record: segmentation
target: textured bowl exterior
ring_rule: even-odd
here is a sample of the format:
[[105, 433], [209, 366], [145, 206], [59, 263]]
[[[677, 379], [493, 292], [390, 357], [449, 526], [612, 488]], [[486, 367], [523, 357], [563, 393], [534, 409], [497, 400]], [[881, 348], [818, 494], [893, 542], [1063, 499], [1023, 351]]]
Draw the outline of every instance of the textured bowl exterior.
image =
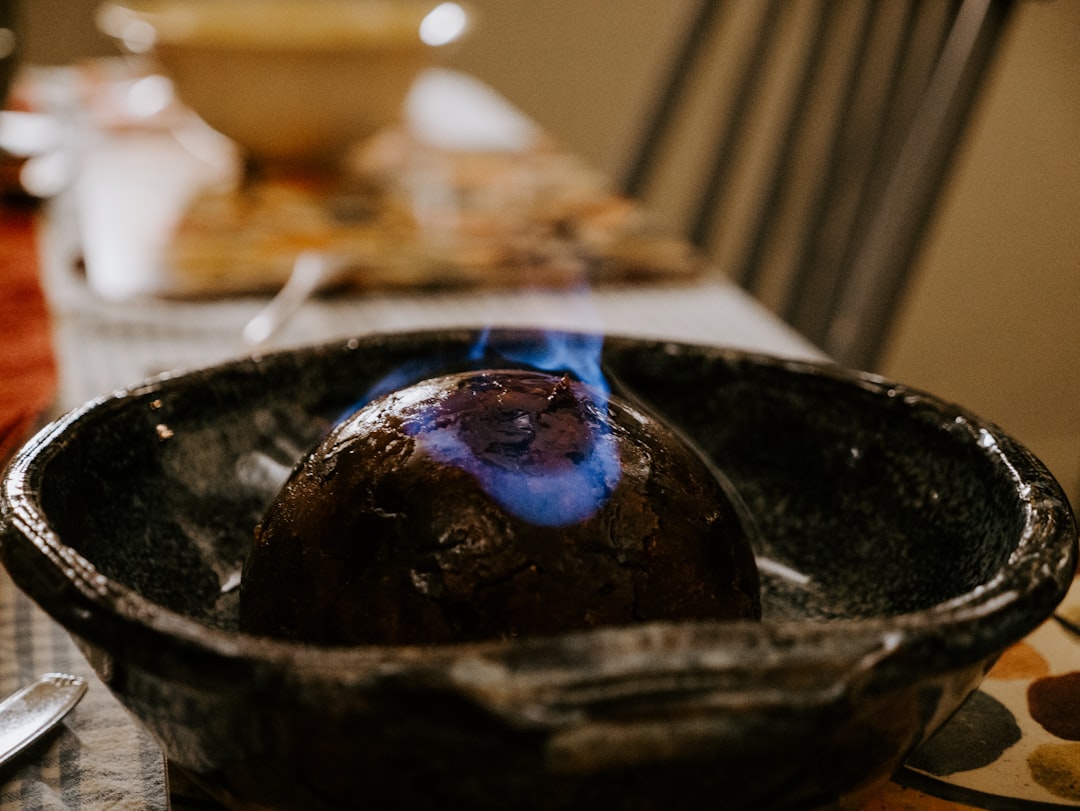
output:
[[[559, 636], [426, 647], [314, 648], [246, 636], [236, 630], [235, 584], [256, 522], [294, 461], [382, 377], [408, 368], [423, 376], [469, 365], [481, 333], [462, 330], [370, 336], [166, 376], [86, 405], [44, 429], [12, 462], [3, 480], [0, 557], [18, 584], [75, 637], [107, 685], [159, 740], [168, 757], [233, 809], [442, 808], [452, 801], [476, 808], [698, 808], [722, 798], [725, 808], [807, 808], [856, 794], [886, 778], [971, 693], [997, 655], [1044, 620], [1065, 594], [1076, 565], [1076, 522], [1057, 483], [1035, 457], [991, 424], [936, 398], [871, 376], [710, 347], [607, 336], [602, 360], [613, 381], [675, 424], [726, 472], [760, 529], [763, 622], [661, 623]], [[497, 332], [489, 337], [485, 366], [518, 354], [503, 350], [530, 342], [529, 332]]]

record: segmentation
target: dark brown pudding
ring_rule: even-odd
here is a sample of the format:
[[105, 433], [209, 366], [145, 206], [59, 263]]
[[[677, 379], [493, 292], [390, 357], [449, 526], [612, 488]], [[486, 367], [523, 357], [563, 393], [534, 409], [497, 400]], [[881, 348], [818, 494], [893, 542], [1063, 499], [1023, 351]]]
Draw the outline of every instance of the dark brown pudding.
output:
[[551, 633], [656, 620], [759, 618], [760, 608], [757, 572], [743, 518], [714, 474], [673, 432], [617, 396], [602, 398], [592, 388], [568, 378], [520, 369], [456, 374], [421, 382], [371, 403], [340, 424], [298, 466], [257, 529], [241, 586], [241, 623], [245, 631], [323, 644], [422, 644]]

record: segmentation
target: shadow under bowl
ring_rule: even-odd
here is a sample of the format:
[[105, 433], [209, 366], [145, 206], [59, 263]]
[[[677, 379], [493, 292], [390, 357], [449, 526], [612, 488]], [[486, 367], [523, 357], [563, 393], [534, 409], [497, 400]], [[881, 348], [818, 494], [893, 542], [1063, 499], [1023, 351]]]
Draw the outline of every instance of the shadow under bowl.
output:
[[[75, 638], [105, 683], [158, 740], [169, 758], [230, 808], [291, 809], [382, 808], [701, 808], [807, 808], [851, 796], [885, 779], [974, 689], [998, 654], [1048, 617], [1071, 583], [1076, 559], [1076, 523], [1061, 489], [1037, 458], [991, 424], [932, 396], [864, 374], [717, 348], [608, 336], [602, 362], [621, 382], [688, 435], [727, 473], [759, 526], [763, 621], [659, 623], [554, 636], [424, 647], [317, 648], [244, 635], [237, 630], [237, 585], [254, 527], [295, 461], [378, 380], [407, 369], [422, 377], [465, 367], [481, 332], [460, 330], [370, 336], [278, 353], [163, 377], [90, 403], [43, 429], [13, 460], [3, 481], [0, 556], [16, 582]], [[481, 365], [503, 365], [534, 337], [526, 332], [495, 331]]]

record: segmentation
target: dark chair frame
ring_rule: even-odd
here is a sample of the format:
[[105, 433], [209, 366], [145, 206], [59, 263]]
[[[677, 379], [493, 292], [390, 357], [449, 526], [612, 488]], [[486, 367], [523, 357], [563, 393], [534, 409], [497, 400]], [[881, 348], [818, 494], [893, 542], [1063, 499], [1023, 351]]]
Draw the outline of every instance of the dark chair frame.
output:
[[[794, 89], [772, 134], [778, 145], [754, 200], [743, 251], [722, 269], [754, 295], [761, 297], [769, 273], [785, 274], [769, 307], [838, 362], [858, 368], [873, 368], [880, 358], [955, 153], [1014, 4], [1006, 0], [804, 0], [815, 3]], [[735, 168], [755, 136], [746, 124], [761, 96], [784, 17], [796, 5], [790, 0], [756, 0], [760, 14], [756, 30], [741, 39], [747, 45], [716, 106], [724, 108], [724, 123], [708, 131], [710, 154], [703, 169], [693, 170], [695, 198], [683, 228], [693, 243], [708, 252], [725, 221], [721, 203], [732, 191]], [[733, 1], [704, 0], [696, 7], [661, 86], [621, 186], [626, 193], [646, 199], [673, 147], [681, 107], [687, 103], [713, 50], [717, 31], [732, 20]], [[831, 135], [811, 158], [821, 169], [816, 191], [796, 209], [784, 197], [798, 162], [793, 156], [814, 121], [822, 91], [830, 94]], [[799, 242], [789, 266], [779, 271], [770, 264], [770, 240], [790, 239], [793, 233]], [[851, 33], [839, 57], [835, 29], [841, 24]], [[826, 62], [834, 67], [825, 92], [818, 88]], [[893, 56], [883, 68], [880, 55], [885, 49]], [[878, 32], [888, 17], [890, 34]]]

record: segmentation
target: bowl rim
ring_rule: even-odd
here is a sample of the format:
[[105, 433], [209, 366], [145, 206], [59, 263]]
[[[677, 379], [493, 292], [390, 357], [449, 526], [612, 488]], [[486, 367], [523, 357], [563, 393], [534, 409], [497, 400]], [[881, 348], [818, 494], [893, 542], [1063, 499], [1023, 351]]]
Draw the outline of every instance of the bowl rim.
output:
[[[598, 648], [621, 655], [626, 660], [611, 667], [633, 670], [645, 666], [626, 652], [660, 647], [671, 655], [671, 668], [687, 657], [718, 672], [760, 668], [764, 681], [748, 691], [767, 701], [771, 685], [767, 675], [797, 663], [807, 671], [807, 694], [823, 700], [858, 683], [871, 668], [883, 683], [908, 681], [915, 660], [931, 670], [945, 671], [987, 660], [1024, 636], [1051, 614], [1072, 582], [1077, 560], [1077, 523], [1061, 487], [1039, 459], [995, 425], [943, 399], [871, 373], [844, 368], [832, 363], [784, 358], [759, 352], [680, 341], [603, 334], [604, 344], [648, 346], [664, 351], [697, 351], [723, 360], [769, 366], [793, 375], [822, 377], [905, 401], [912, 408], [946, 409], [986, 454], [999, 458], [1010, 475], [1025, 522], [1014, 552], [989, 581], [951, 599], [917, 611], [864, 619], [660, 622], [528, 638], [429, 645], [318, 647], [215, 628], [153, 602], [98, 572], [92, 563], [62, 541], [49, 523], [39, 496], [42, 474], [73, 432], [137, 401], [227, 371], [262, 375], [270, 365], [310, 354], [351, 351], [375, 341], [405, 341], [478, 333], [477, 329], [436, 329], [370, 334], [282, 349], [202, 366], [173, 370], [93, 399], [53, 420], [26, 442], [9, 462], [0, 485], [0, 559], [23, 590], [77, 639], [107, 648], [112, 634], [126, 633], [125, 648], [136, 651], [160, 644], [189, 658], [195, 674], [203, 660], [226, 660], [245, 667], [268, 667], [316, 682], [361, 684], [388, 668], [416, 666], [441, 668], [514, 661], [525, 650], [542, 660], [545, 651], [571, 649], [592, 657]], [[521, 690], [573, 678], [563, 670], [539, 668], [512, 673], [508, 664], [501, 675], [518, 680]], [[21, 570], [17, 554], [47, 561], [53, 578], [34, 579]], [[765, 645], [772, 646], [769, 657], [746, 657]]]

